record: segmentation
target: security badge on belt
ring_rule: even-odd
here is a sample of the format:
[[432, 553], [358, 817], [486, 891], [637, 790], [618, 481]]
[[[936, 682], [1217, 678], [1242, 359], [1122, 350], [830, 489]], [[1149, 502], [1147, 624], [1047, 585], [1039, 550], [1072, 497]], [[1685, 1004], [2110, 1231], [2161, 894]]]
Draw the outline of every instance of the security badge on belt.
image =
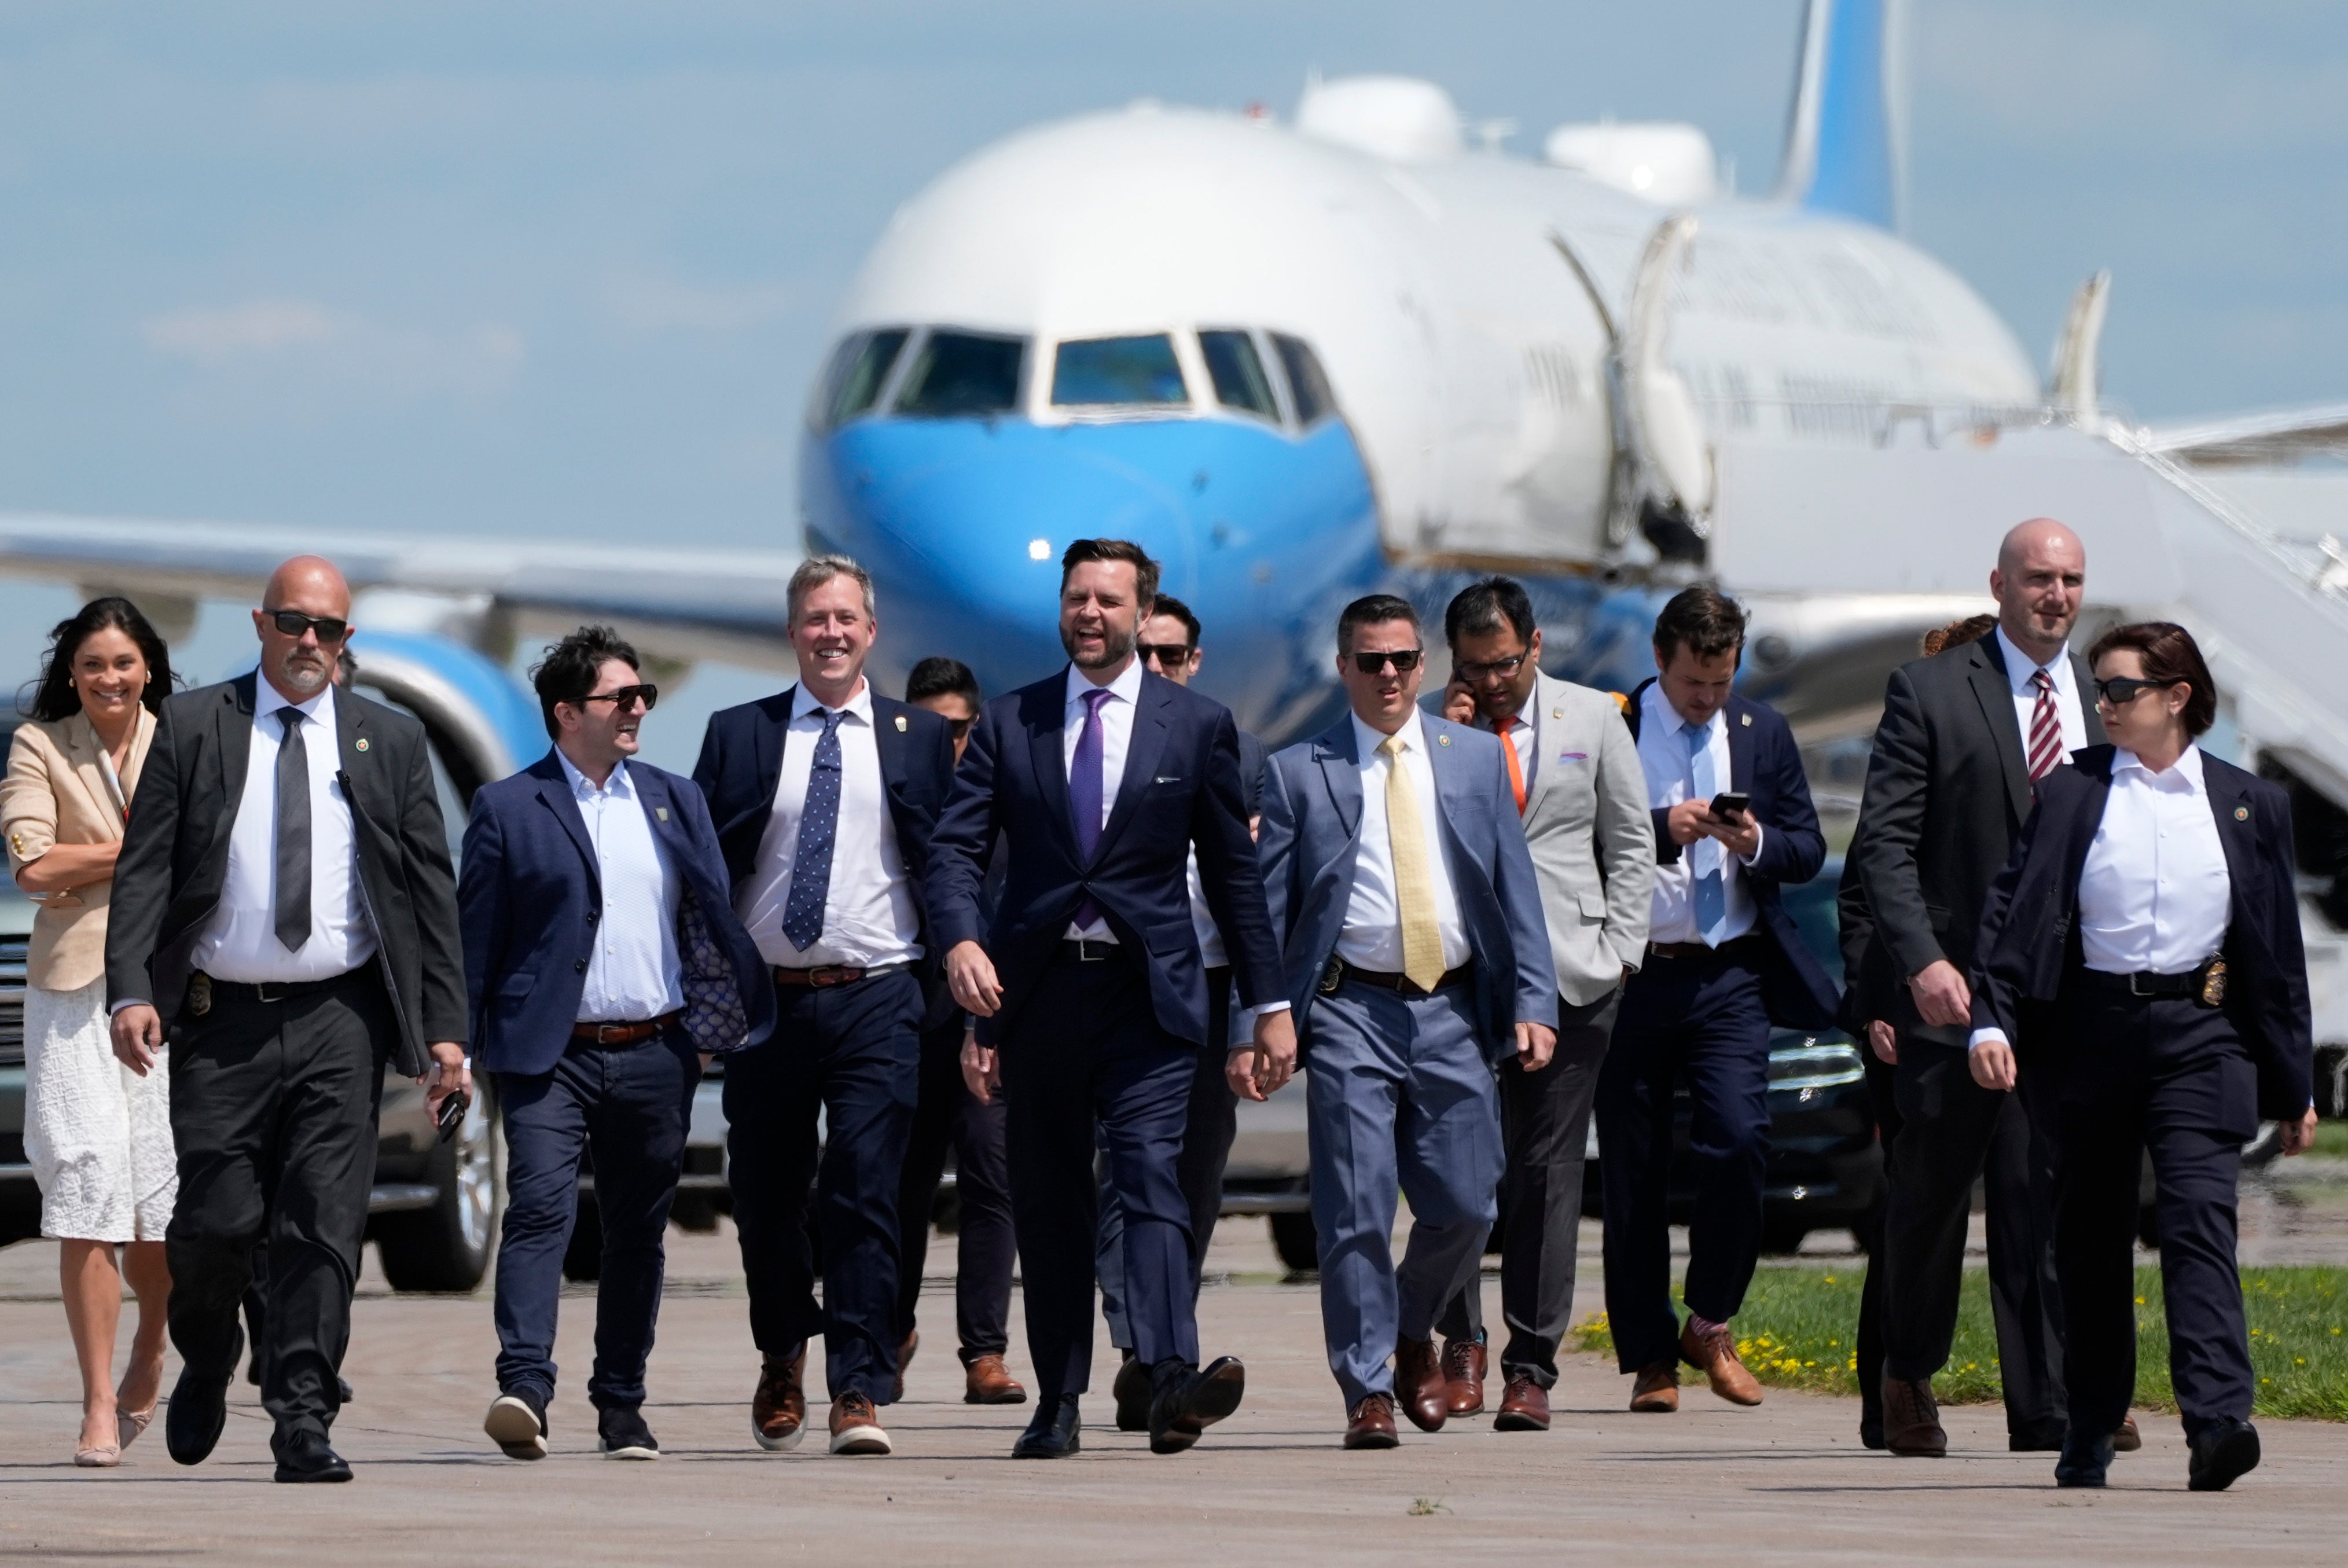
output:
[[2201, 1005], [2215, 1008], [2222, 1005], [2226, 996], [2228, 970], [2226, 962], [2221, 955], [2210, 959], [2204, 972], [2199, 995]]
[[190, 1012], [200, 1016], [209, 1013], [212, 1005], [212, 986], [211, 977], [199, 970], [191, 975], [185, 1002]]

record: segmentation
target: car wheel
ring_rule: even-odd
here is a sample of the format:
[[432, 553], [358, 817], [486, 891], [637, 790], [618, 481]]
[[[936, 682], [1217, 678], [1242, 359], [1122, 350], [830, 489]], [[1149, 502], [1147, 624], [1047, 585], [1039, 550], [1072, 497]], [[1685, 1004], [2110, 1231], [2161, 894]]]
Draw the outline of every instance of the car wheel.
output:
[[1274, 1212], [1268, 1216], [1272, 1243], [1281, 1261], [1291, 1272], [1299, 1274], [1313, 1272], [1318, 1268], [1317, 1232], [1310, 1211]]
[[485, 1276], [503, 1209], [505, 1179], [502, 1135], [490, 1090], [476, 1079], [477, 1091], [454, 1135], [435, 1147], [426, 1167], [426, 1181], [438, 1191], [434, 1202], [427, 1208], [379, 1215], [374, 1228], [385, 1275], [396, 1291], [470, 1292]]

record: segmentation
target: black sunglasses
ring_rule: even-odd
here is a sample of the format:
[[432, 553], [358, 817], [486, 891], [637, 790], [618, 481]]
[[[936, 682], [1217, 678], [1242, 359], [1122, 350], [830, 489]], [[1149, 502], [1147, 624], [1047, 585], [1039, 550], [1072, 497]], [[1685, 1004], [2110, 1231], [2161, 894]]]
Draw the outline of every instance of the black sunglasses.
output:
[[349, 629], [346, 620], [332, 617], [314, 617], [288, 608], [269, 612], [275, 629], [282, 634], [297, 639], [314, 628], [322, 645], [342, 642]]
[[2164, 688], [2176, 683], [2157, 681], [2129, 677], [2112, 677], [2093, 681], [2094, 688], [2102, 701], [2115, 708], [2126, 706], [2147, 689]]
[[1137, 644], [1137, 653], [1145, 663], [1154, 663], [1161, 669], [1179, 667], [1187, 664], [1193, 650], [1187, 645], [1168, 645]]
[[1472, 684], [1492, 676], [1512, 676], [1519, 670], [1529, 655], [1525, 654], [1519, 655], [1485, 663], [1454, 661], [1453, 669], [1454, 676]]
[[639, 703], [647, 713], [656, 705], [658, 695], [657, 686], [653, 682], [620, 687], [609, 693], [589, 695], [582, 699], [582, 704], [611, 701], [622, 712], [629, 707]]
[[1355, 669], [1365, 676], [1377, 676], [1390, 660], [1398, 673], [1407, 673], [1417, 668], [1424, 655], [1424, 649], [1406, 649], [1384, 652], [1354, 652], [1352, 656]]

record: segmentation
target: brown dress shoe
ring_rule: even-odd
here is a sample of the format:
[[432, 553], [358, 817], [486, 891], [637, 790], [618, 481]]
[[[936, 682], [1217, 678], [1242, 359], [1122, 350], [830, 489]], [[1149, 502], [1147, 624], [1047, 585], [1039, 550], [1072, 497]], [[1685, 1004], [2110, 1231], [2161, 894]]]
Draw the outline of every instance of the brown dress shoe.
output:
[[1508, 1379], [1495, 1424], [1495, 1429], [1502, 1431], [1547, 1431], [1550, 1425], [1550, 1411], [1548, 1392], [1529, 1377], [1519, 1375]]
[[1764, 1400], [1762, 1387], [1738, 1357], [1732, 1335], [1725, 1325], [1699, 1336], [1692, 1317], [1680, 1336], [1680, 1352], [1688, 1362], [1705, 1372], [1713, 1393], [1725, 1399], [1742, 1406], [1756, 1406]]
[[1630, 1405], [1631, 1411], [1642, 1413], [1672, 1413], [1678, 1409], [1679, 1365], [1675, 1360], [1652, 1363], [1641, 1368], [1637, 1375]]
[[1446, 1387], [1443, 1371], [1431, 1341], [1397, 1336], [1394, 1366], [1395, 1400], [1410, 1420], [1423, 1431], [1439, 1431], [1447, 1418]]
[[1910, 1381], [1887, 1375], [1882, 1379], [1885, 1443], [1890, 1452], [1900, 1457], [1946, 1457], [1947, 1436], [1938, 1418], [1937, 1402], [1929, 1381]]
[[861, 1393], [850, 1391], [834, 1399], [829, 1414], [830, 1452], [836, 1455], [886, 1455], [892, 1451], [892, 1443], [879, 1421], [876, 1409], [870, 1399]]
[[789, 1360], [766, 1359], [754, 1395], [751, 1412], [753, 1434], [760, 1448], [772, 1452], [787, 1451], [796, 1447], [804, 1436], [806, 1405], [802, 1381], [806, 1353], [804, 1344]]
[[892, 1402], [902, 1401], [905, 1394], [905, 1373], [918, 1348], [919, 1336], [917, 1329], [909, 1331], [900, 1347], [892, 1390]]
[[1485, 1379], [1487, 1368], [1487, 1346], [1481, 1336], [1472, 1339], [1457, 1338], [1447, 1340], [1442, 1352], [1442, 1367], [1446, 1381], [1445, 1397], [1447, 1416], [1465, 1417], [1480, 1414], [1485, 1407]]
[[2112, 1442], [2115, 1452], [2134, 1452], [2141, 1449], [2142, 1442], [2140, 1433], [2133, 1417], [2124, 1417], [2122, 1422], [2112, 1434]]
[[1027, 1392], [1008, 1372], [1003, 1357], [997, 1353], [973, 1357], [967, 1366], [964, 1403], [977, 1405], [1017, 1405], [1026, 1403]]
[[1344, 1437], [1343, 1447], [1347, 1449], [1391, 1449], [1398, 1446], [1398, 1435], [1394, 1418], [1394, 1398], [1386, 1393], [1373, 1393], [1368, 1395], [1349, 1413], [1349, 1424]]

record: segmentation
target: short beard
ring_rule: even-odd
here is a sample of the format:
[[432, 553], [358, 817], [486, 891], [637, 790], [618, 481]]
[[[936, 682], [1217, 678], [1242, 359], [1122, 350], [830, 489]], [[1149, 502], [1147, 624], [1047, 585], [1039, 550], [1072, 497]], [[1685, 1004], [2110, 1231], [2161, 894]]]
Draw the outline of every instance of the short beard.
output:
[[1060, 632], [1063, 646], [1072, 662], [1081, 668], [1104, 669], [1118, 665], [1132, 654], [1138, 643], [1138, 626], [1121, 636], [1112, 628], [1104, 627], [1102, 653], [1089, 662], [1077, 653], [1072, 632], [1064, 626]]
[[330, 666], [322, 662], [314, 667], [300, 666], [289, 658], [281, 665], [280, 673], [285, 686], [306, 696], [315, 695], [330, 683], [332, 672]]

